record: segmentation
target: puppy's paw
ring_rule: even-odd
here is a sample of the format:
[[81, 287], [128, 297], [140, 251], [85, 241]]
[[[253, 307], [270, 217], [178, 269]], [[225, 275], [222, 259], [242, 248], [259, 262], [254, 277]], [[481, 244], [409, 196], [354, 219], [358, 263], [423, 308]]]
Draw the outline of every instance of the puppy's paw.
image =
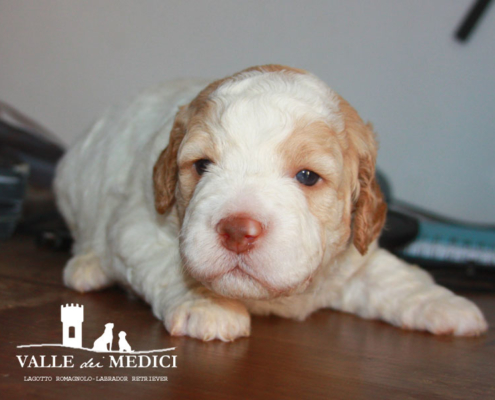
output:
[[99, 258], [94, 252], [73, 256], [64, 268], [63, 279], [66, 286], [80, 292], [84, 292], [98, 290], [110, 285], [111, 281], [101, 268]]
[[470, 301], [460, 296], [450, 295], [450, 296], [438, 298], [427, 303], [419, 309], [411, 325], [408, 322], [406, 327], [414, 329], [423, 329], [438, 335], [473, 336], [478, 336], [487, 330], [488, 326], [484, 316], [476, 305]]
[[184, 302], [165, 315], [165, 325], [167, 329], [172, 336], [183, 336], [185, 335], [206, 341], [217, 339], [224, 341], [232, 341], [237, 338], [250, 335], [250, 316], [245, 306], [236, 301], [225, 299], [198, 299]]

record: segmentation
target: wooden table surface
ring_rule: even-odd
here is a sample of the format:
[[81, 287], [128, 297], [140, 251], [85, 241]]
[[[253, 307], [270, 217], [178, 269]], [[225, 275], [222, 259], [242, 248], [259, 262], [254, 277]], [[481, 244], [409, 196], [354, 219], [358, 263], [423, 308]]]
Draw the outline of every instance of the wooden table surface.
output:
[[[116, 288], [96, 293], [78, 294], [63, 287], [60, 274], [69, 254], [36, 248], [31, 237], [17, 237], [0, 245], [0, 399], [35, 398], [55, 398], [68, 399], [107, 398], [256, 399], [495, 399], [495, 333], [492, 328], [487, 335], [477, 338], [436, 337], [427, 333], [403, 331], [378, 321], [366, 321], [350, 315], [329, 310], [318, 311], [302, 323], [274, 317], [254, 317], [252, 321], [252, 336], [229, 344], [216, 341], [205, 343], [193, 339], [170, 337], [160, 322], [154, 318], [147, 304]], [[63, 347], [19, 348], [18, 345], [62, 343], [61, 305], [69, 303], [84, 304], [83, 347], [91, 348], [94, 340], [100, 336], [106, 323], [115, 323], [113, 348], [117, 347], [117, 331], [127, 331], [127, 339], [134, 349], [143, 350], [175, 348], [167, 353], [150, 353], [175, 356], [176, 368], [109, 368], [107, 355]], [[491, 325], [495, 324], [495, 294], [464, 293], [482, 307]], [[38, 363], [42, 354], [48, 363], [54, 355], [56, 366], [64, 355], [71, 355], [73, 368], [33, 368], [32, 356]], [[101, 364], [103, 368], [81, 368], [81, 364], [91, 359]], [[33, 377], [47, 377], [51, 377], [51, 381], [32, 382]], [[82, 376], [83, 382], [57, 380]], [[135, 381], [139, 378], [162, 379], [166, 381]], [[128, 381], [102, 381], [106, 376]], [[17, 355], [22, 360], [28, 356], [23, 369]]]

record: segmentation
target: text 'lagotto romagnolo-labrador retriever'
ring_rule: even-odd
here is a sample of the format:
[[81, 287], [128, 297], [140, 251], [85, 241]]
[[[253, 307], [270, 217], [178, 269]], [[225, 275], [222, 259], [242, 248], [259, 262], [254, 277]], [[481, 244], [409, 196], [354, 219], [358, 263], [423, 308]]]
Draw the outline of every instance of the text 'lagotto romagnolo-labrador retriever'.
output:
[[473, 303], [437, 285], [427, 273], [404, 262], [377, 246], [377, 239], [384, 223], [386, 207], [375, 178], [376, 141], [371, 126], [364, 123], [354, 109], [328, 86], [307, 71], [274, 65], [251, 68], [212, 83], [195, 80], [176, 81], [147, 90], [125, 108], [110, 111], [70, 148], [59, 165], [55, 184], [58, 204], [75, 239], [74, 255], [63, 271], [66, 285], [80, 292], [95, 290], [117, 283], [130, 287], [150, 303], [154, 312], [172, 335], [187, 335], [204, 340], [219, 339], [227, 341], [250, 334], [250, 314], [272, 314], [301, 320], [317, 309], [329, 307], [369, 318], [381, 319], [399, 327], [463, 336], [477, 335], [488, 329], [482, 313]]

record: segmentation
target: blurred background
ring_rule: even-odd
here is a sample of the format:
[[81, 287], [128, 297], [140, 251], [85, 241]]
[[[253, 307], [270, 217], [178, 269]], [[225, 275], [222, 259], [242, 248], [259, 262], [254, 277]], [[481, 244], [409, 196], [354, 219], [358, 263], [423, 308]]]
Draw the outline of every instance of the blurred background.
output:
[[364, 119], [373, 123], [381, 145], [378, 164], [388, 179], [395, 198], [462, 221], [494, 224], [495, 217], [495, 7], [489, 8], [467, 42], [455, 41], [454, 34], [473, 4], [473, 0], [346, 0], [297, 0], [203, 1], [145, 0], [91, 0], [79, 1], [59, 0], [0, 0], [0, 98], [48, 128], [66, 145], [87, 129], [108, 105], [125, 101], [147, 86], [178, 77], [222, 77], [252, 65], [275, 63], [306, 69], [316, 74], [354, 105]]

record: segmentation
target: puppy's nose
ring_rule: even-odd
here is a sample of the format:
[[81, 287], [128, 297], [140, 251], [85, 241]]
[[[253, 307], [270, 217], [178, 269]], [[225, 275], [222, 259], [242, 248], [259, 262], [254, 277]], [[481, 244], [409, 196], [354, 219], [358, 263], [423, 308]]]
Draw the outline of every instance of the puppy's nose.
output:
[[223, 219], [217, 224], [217, 232], [220, 236], [224, 247], [229, 250], [238, 254], [248, 251], [253, 247], [254, 243], [262, 233], [263, 229], [260, 222], [247, 217], [234, 216]]

